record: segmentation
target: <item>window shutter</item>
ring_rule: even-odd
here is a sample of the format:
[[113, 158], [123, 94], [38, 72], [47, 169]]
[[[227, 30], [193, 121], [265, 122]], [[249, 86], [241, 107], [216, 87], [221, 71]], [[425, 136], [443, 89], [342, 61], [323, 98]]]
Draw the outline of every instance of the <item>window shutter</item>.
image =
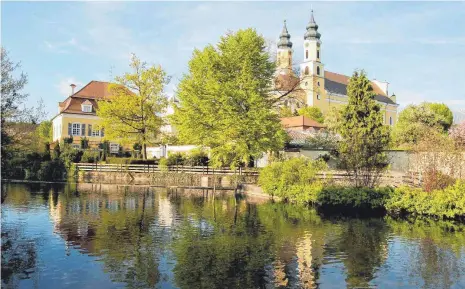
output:
[[104, 129], [102, 127], [101, 132], [101, 137], [105, 136], [104, 135]]
[[85, 136], [85, 127], [86, 125], [85, 124], [81, 124], [81, 136]]
[[72, 123], [68, 123], [68, 135], [71, 136], [72, 134]]
[[88, 126], [88, 136], [92, 136], [92, 126], [90, 123]]

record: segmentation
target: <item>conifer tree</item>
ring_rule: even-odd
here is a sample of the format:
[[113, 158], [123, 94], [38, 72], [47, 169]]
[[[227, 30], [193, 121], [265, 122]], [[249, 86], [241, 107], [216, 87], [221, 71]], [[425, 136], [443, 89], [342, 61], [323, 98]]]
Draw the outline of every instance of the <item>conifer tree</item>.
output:
[[177, 95], [179, 102], [172, 120], [182, 142], [210, 147], [212, 164], [217, 166], [226, 165], [234, 167], [241, 165], [247, 165], [252, 157], [258, 157], [264, 152], [277, 150], [282, 148], [286, 139], [286, 135], [282, 128], [277, 114], [272, 111], [273, 99], [270, 89], [275, 66], [265, 48], [265, 41], [253, 28], [230, 33], [221, 38], [217, 46], [210, 45], [202, 50], [195, 50], [192, 58], [189, 63], [189, 71], [180, 82]]
[[347, 87], [348, 103], [341, 112], [341, 119], [336, 129], [342, 139], [339, 144], [338, 148], [341, 164], [351, 176], [356, 186], [362, 186], [373, 187], [377, 182], [382, 172], [387, 166], [387, 157], [384, 151], [388, 146], [390, 141], [390, 132], [388, 127], [384, 125], [382, 114], [380, 112], [380, 107], [374, 99], [375, 94], [370, 81], [363, 71], [359, 72], [356, 71], [351, 78]]

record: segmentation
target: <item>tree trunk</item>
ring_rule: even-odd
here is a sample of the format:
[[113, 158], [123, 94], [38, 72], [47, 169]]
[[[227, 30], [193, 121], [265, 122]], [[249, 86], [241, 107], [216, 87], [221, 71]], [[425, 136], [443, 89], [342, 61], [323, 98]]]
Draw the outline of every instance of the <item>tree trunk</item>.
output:
[[145, 143], [143, 143], [142, 146], [142, 158], [145, 160], [147, 160], [147, 153], [146, 149], [147, 147]]

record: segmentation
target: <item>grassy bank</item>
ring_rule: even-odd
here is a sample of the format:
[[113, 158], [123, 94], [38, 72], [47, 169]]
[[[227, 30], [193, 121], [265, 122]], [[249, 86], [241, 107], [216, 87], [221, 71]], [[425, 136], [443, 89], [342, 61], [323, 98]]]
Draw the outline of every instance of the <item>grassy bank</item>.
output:
[[302, 158], [295, 158], [281, 162], [275, 162], [261, 171], [258, 182], [265, 193], [279, 197], [285, 201], [294, 203], [315, 205], [321, 207], [339, 207], [346, 210], [384, 210], [391, 215], [421, 215], [438, 218], [465, 218], [465, 181], [457, 181], [451, 185], [428, 192], [421, 188], [402, 187], [398, 188], [385, 187], [371, 188], [338, 186], [333, 183], [330, 177], [322, 180], [316, 176], [327, 168], [323, 161], [309, 161]]

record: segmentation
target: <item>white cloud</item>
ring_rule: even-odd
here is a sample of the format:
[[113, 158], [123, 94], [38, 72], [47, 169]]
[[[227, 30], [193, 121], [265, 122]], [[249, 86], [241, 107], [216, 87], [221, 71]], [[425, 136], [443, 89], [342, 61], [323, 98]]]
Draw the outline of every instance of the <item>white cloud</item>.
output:
[[69, 77], [69, 78], [62, 79], [55, 87], [56, 87], [57, 91], [59, 91], [60, 95], [67, 97], [68, 96], [71, 94], [71, 89], [70, 84], [74, 84], [76, 85], [75, 92], [83, 87], [83, 83], [81, 81], [77, 80], [73, 77]]

